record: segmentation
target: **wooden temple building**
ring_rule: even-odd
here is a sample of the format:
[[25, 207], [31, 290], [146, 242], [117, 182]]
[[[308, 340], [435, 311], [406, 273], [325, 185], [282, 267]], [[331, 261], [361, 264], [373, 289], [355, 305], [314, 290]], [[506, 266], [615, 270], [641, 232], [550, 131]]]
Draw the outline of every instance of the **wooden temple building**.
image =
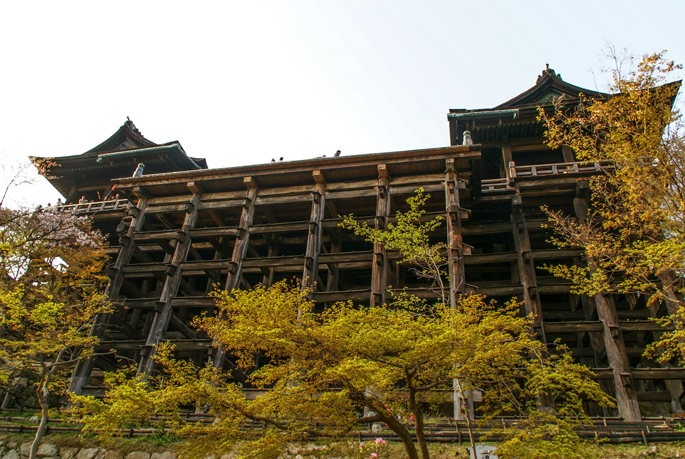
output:
[[[609, 164], [578, 163], [571, 148], [553, 150], [544, 144], [543, 127], [537, 119], [537, 106], [551, 107], [555, 98], [564, 97], [571, 103], [581, 94], [600, 95], [565, 82], [548, 67], [532, 88], [493, 109], [448, 111], [450, 146], [417, 150], [329, 157], [209, 170], [204, 159], [190, 158], [177, 141], [159, 145], [147, 140], [129, 120], [111, 137], [85, 154], [58, 158], [32, 158], [36, 161], [50, 161], [50, 180], [66, 199], [66, 206], [93, 217], [96, 226], [109, 236], [108, 296], [122, 305], [116, 313], [98, 318], [92, 332], [101, 337], [100, 350], [116, 349], [118, 354], [137, 361], [141, 372], [152, 371], [155, 347], [161, 340], [173, 341], [180, 356], [202, 363], [209, 359], [244, 383], [246, 375], [234, 367], [230, 356], [214, 350], [210, 341], [189, 326], [191, 317], [213, 309], [213, 299], [207, 295], [216, 283], [230, 290], [295, 278], [317, 283], [313, 298], [320, 307], [339, 301], [383, 305], [392, 290], [406, 288], [424, 298], [438, 297], [399, 258], [339, 227], [342, 215], [351, 214], [382, 229], [397, 211], [407, 209], [406, 199], [420, 186], [431, 195], [426, 208], [429, 215], [442, 215], [446, 220], [433, 237], [448, 244], [451, 297], [475, 291], [503, 303], [515, 295], [528, 313], [535, 313], [534, 331], [551, 346], [558, 339], [569, 347], [578, 361], [593, 369], [605, 390], [617, 399], [616, 411], [588, 405], [590, 415], [619, 416], [630, 422], [649, 416], [682, 413], [685, 368], [669, 367], [643, 357], [644, 347], [658, 338], [664, 329], [649, 319], [666, 315], [672, 304], [647, 305], [645, 295], [599, 295], [587, 297], [572, 294], [568, 283], [552, 276], [542, 265], [583, 263], [583, 249], [557, 249], [548, 242], [551, 235], [541, 204], [583, 218], [589, 206], [588, 177], [613, 167]], [[74, 371], [70, 389], [77, 393], [101, 394], [102, 373], [119, 367], [115, 358], [101, 357], [80, 364]]]

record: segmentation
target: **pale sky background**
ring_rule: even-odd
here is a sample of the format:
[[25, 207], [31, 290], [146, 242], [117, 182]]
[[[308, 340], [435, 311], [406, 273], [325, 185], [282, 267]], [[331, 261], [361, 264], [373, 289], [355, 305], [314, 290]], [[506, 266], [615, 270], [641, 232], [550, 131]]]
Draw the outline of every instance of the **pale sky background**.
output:
[[[340, 149], [344, 155], [444, 146], [449, 144], [447, 117], [448, 108], [487, 108], [500, 104], [532, 86], [547, 62], [570, 83], [593, 89], [606, 89], [608, 75], [600, 73], [607, 41], [638, 55], [668, 48], [670, 58], [685, 64], [685, 43], [682, 31], [685, 1], [397, 1], [156, 1], [30, 1], [0, 0], [0, 161], [6, 166], [34, 156], [63, 156], [83, 153], [109, 137], [129, 116], [148, 139], [159, 143], [178, 140], [190, 156], [206, 157], [210, 167], [224, 167], [267, 162], [280, 156], [290, 161], [331, 154]], [[42, 177], [34, 185], [15, 190], [13, 199], [30, 203], [54, 203], [59, 195]]]

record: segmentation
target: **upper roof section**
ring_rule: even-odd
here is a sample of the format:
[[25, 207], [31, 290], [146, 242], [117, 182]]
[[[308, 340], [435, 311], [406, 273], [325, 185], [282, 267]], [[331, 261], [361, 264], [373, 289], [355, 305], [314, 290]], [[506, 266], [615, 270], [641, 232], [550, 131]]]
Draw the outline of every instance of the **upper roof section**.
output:
[[102, 153], [130, 150], [140, 148], [145, 148], [159, 145], [145, 138], [131, 120], [127, 116], [127, 121], [111, 136], [105, 141], [83, 154], [85, 156], [93, 156]]
[[[144, 173], [149, 174], [208, 169], [205, 158], [190, 158], [177, 141], [160, 144], [147, 140], [129, 118], [125, 123], [109, 138], [92, 149], [81, 154], [61, 157], [30, 157], [31, 161], [59, 192], [69, 200], [80, 197], [81, 190], [89, 191], [96, 190], [101, 196], [111, 179], [131, 176], [139, 163], [145, 164]], [[73, 196], [76, 192], [80, 196]]]
[[556, 100], [562, 97], [578, 98], [581, 93], [590, 98], [598, 98], [607, 97], [608, 94], [590, 90], [573, 85], [563, 81], [560, 74], [558, 74], [546, 64], [546, 67], [538, 77], [534, 86], [515, 97], [493, 108], [495, 110], [524, 107], [532, 105], [539, 105], [552, 103]]
[[465, 130], [470, 130], [473, 142], [486, 144], [517, 139], [541, 137], [544, 131], [541, 123], [537, 120], [538, 112], [538, 107], [551, 107], [555, 101], [564, 100], [570, 103], [575, 103], [579, 102], [581, 94], [588, 98], [596, 99], [609, 97], [611, 95], [575, 86], [566, 82], [552, 69], [548, 65], [537, 78], [535, 85], [513, 98], [493, 108], [472, 110], [462, 109], [450, 109], [447, 116], [450, 124], [450, 137], [452, 145], [460, 144]]

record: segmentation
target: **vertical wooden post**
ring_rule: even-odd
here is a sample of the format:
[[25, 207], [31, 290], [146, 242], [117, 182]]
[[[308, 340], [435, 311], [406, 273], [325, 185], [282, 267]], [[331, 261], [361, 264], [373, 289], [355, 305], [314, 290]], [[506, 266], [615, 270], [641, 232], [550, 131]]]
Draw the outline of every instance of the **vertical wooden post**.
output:
[[[683, 384], [681, 380], [664, 380], [664, 383], [671, 396], [671, 410], [673, 414], [682, 414], [684, 411], [680, 399], [683, 393]], [[678, 298], [672, 287], [666, 287], [671, 291], [665, 296], [672, 295], [671, 300], [678, 304], [677, 302]], [[655, 308], [648, 308], [650, 312], [650, 317], [656, 318], [655, 312], [658, 310], [658, 306]], [[663, 334], [662, 332], [653, 332], [655, 340], [659, 340]], [[669, 298], [665, 299], [669, 314], [673, 314], [669, 305]], [[667, 362], [662, 362], [661, 367], [669, 367], [671, 363]], [[675, 275], [671, 272], [667, 274], [673, 275], [673, 282], [675, 279]]]
[[564, 145], [562, 147], [562, 151], [564, 162], [570, 163], [575, 161], [574, 154], [572, 148], [568, 146]]
[[[614, 373], [614, 380], [615, 396], [619, 413], [627, 422], [641, 422], [641, 415], [632, 377], [629, 359], [619, 324], [617, 311], [613, 300], [601, 292], [594, 295], [594, 301], [598, 316], [603, 325], [603, 340], [608, 362]], [[580, 223], [585, 223], [589, 210], [589, 187], [586, 180], [578, 183], [576, 192], [577, 196], [573, 201], [575, 213]], [[597, 271], [598, 266], [594, 259], [588, 256], [587, 261], [591, 274]]]
[[[249, 229], [254, 218], [255, 206], [259, 188], [255, 179], [251, 177], [245, 177], [242, 182], [248, 187], [242, 211], [238, 228], [239, 232], [235, 242], [229, 267], [228, 274], [225, 286], [225, 290], [229, 292], [239, 287], [242, 272], [242, 264], [247, 252], [249, 244]], [[222, 368], [225, 360], [225, 350], [218, 346], [215, 351], [213, 347], [209, 352], [214, 352], [213, 361], [214, 368]]]
[[[279, 239], [278, 235], [272, 235], [267, 238], [268, 246], [267, 257], [277, 257], [279, 250]], [[262, 283], [265, 287], [269, 287], [273, 284], [275, 273], [275, 268], [271, 266], [268, 270], [268, 274], [265, 273], [263, 277]]]
[[456, 308], [458, 299], [457, 295], [465, 293], [465, 271], [462, 234], [461, 227], [460, 202], [459, 194], [458, 179], [453, 158], [446, 159], [445, 186], [446, 221], [448, 252], [448, 272], [450, 284], [449, 298], [448, 301], [452, 308]]
[[[524, 308], [527, 315], [533, 314], [534, 318], [531, 327], [531, 334], [546, 345], [547, 341], [543, 324], [543, 317], [531, 247], [524, 214], [522, 207], [522, 198], [517, 189], [517, 193], [512, 199], [512, 211], [511, 216], [519, 275], [523, 289]], [[541, 393], [538, 398], [538, 407], [543, 411], [554, 411], [554, 401], [549, 393]]]
[[512, 177], [512, 173], [509, 165], [514, 162], [512, 152], [511, 146], [507, 145], [503, 145], [501, 149], [502, 153], [502, 159], [503, 161], [502, 166], [504, 170], [504, 176], [511, 181], [516, 177]]
[[[603, 336], [608, 362], [614, 373], [615, 396], [619, 413], [627, 422], [641, 422], [641, 415], [633, 382], [628, 355], [619, 324], [617, 311], [611, 297], [599, 292], [594, 297], [599, 318], [603, 325]], [[588, 262], [591, 273], [597, 270], [596, 262], [588, 257]]]
[[[140, 188], [136, 188], [139, 199], [136, 207], [129, 210], [130, 222], [125, 234], [120, 237], [121, 247], [113, 267], [109, 269], [107, 273], [110, 278], [105, 293], [110, 300], [117, 300], [123, 280], [123, 267], [128, 264], [135, 250], [134, 236], [143, 226], [148, 199]], [[90, 358], [78, 362], [73, 373], [68, 391], [80, 396], [83, 386], [87, 384], [94, 365], [94, 359]], [[89, 334], [100, 339], [104, 336], [110, 318], [110, 314], [99, 314], [95, 319]]]
[[[371, 307], [380, 306], [385, 304], [386, 299], [388, 264], [387, 252], [381, 243], [375, 243], [373, 250], [372, 278], [370, 303]], [[378, 182], [376, 187], [377, 195], [377, 205], [375, 219], [375, 230], [386, 230], [390, 207], [389, 182], [389, 173], [385, 164], [380, 164], [377, 166], [378, 174]]]
[[456, 118], [450, 117], [448, 115], [448, 119], [450, 134], [450, 145], [454, 146], [455, 145], [459, 145], [460, 141], [458, 133], [458, 122]]
[[[460, 202], [458, 180], [453, 158], [448, 158], [446, 162], [446, 166], [444, 186], [445, 194], [446, 222], [448, 253], [449, 298], [442, 298], [445, 302], [450, 304], [451, 308], [456, 309], [459, 296], [465, 294], [465, 270], [462, 233], [461, 228]], [[453, 415], [456, 420], [466, 420], [461, 404], [464, 404], [468, 412], [469, 419], [475, 419], [474, 401], [469, 391], [461, 392], [462, 385], [456, 378], [453, 382]]]
[[321, 221], [324, 217], [325, 205], [325, 198], [326, 182], [325, 177], [321, 171], [316, 170], [311, 173], [316, 183], [312, 192], [312, 205], [309, 223], [309, 228], [302, 281], [302, 290], [310, 288], [313, 290], [309, 293], [310, 300], [313, 296], [318, 274], [318, 257], [321, 246], [322, 230]]
[[[191, 247], [192, 241], [189, 235], [189, 230], [194, 228], [197, 218], [201, 195], [195, 191], [187, 205], [186, 214], [181, 228], [177, 235], [177, 240], [173, 256], [167, 270], [167, 277], [155, 310], [155, 314], [147, 338], [146, 343], [141, 352], [141, 359], [138, 369], [138, 375], [147, 375], [151, 372], [155, 365], [153, 357], [156, 353], [156, 348], [166, 333], [172, 314], [171, 299], [177, 294], [182, 278], [182, 271], [179, 265], [185, 261]], [[191, 189], [196, 185], [191, 181], [187, 186]]]
[[526, 315], [535, 314], [531, 332], [539, 339], [546, 343], [546, 337], [544, 332], [542, 310], [537, 285], [537, 281], [528, 232], [526, 226], [525, 216], [522, 209], [522, 199], [519, 193], [512, 198], [512, 211], [511, 218], [513, 226], [513, 233], [520, 279], [523, 287], [523, 299]]

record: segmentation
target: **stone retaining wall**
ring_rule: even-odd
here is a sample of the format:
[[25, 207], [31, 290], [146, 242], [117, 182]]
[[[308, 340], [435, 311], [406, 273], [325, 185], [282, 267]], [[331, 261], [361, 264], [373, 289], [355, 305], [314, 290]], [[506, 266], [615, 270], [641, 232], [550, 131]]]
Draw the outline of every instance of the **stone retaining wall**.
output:
[[[141, 451], [134, 451], [124, 454], [118, 451], [95, 447], [81, 447], [67, 446], [59, 447], [45, 440], [39, 447], [37, 453], [37, 457], [43, 459], [177, 459], [177, 454], [171, 451], [157, 452], [152, 453]], [[0, 455], [1, 459], [24, 459], [28, 458], [32, 441], [24, 442], [0, 440]]]

